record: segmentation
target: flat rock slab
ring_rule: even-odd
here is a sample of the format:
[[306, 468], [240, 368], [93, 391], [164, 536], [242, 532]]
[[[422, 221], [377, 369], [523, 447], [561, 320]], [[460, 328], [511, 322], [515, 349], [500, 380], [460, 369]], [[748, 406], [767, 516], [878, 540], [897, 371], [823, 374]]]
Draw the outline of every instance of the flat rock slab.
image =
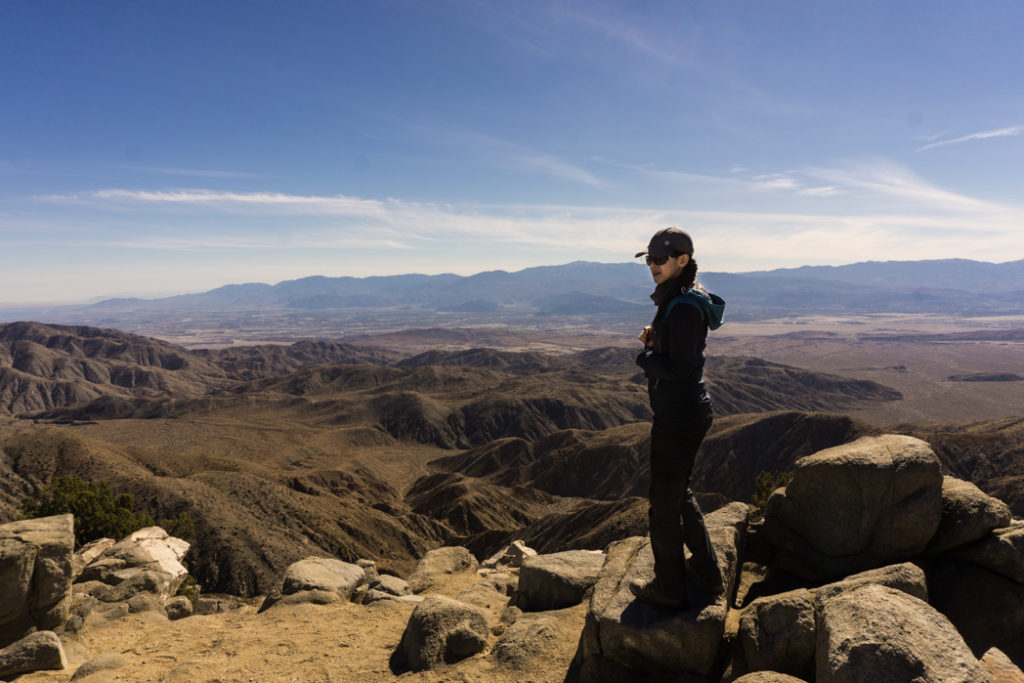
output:
[[61, 640], [51, 631], [38, 631], [19, 640], [0, 651], [0, 679], [6, 679], [28, 672], [44, 670], [61, 670], [67, 667], [67, 663]]
[[366, 579], [365, 570], [360, 566], [331, 558], [312, 557], [293, 563], [287, 568], [283, 581], [281, 591], [284, 595], [313, 590], [336, 592], [341, 599], [349, 599], [355, 591]]
[[648, 579], [653, 576], [653, 556], [648, 538], [634, 537], [613, 543], [608, 548], [606, 561], [590, 602], [580, 646], [579, 663], [582, 680], [610, 680], [607, 671], [616, 670], [618, 677], [626, 676], [640, 680], [668, 676], [707, 676], [716, 665], [727, 612], [727, 599], [736, 583], [736, 563], [745, 539], [745, 528], [750, 509], [746, 504], [733, 503], [707, 516], [706, 523], [728, 589], [711, 604], [696, 604], [683, 612], [638, 601], [628, 587], [633, 579]]
[[869, 681], [940, 681], [944, 683], [982, 683], [991, 679], [949, 620], [928, 604], [901, 591], [881, 586], [868, 586], [840, 594], [824, 602], [818, 615], [817, 632], [816, 679], [833, 683], [865, 683]]
[[516, 606], [525, 611], [553, 610], [580, 604], [587, 590], [596, 583], [605, 560], [605, 553], [583, 550], [572, 550], [551, 554], [529, 556], [523, 560], [520, 571], [516, 601]]

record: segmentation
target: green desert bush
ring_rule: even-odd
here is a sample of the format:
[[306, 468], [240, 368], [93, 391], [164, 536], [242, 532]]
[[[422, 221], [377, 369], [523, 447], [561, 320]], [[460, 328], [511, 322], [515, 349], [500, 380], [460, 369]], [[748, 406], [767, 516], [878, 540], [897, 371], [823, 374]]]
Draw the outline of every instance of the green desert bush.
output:
[[[70, 513], [75, 517], [75, 540], [78, 547], [93, 540], [106, 537], [120, 539], [139, 529], [154, 524], [152, 516], [144, 510], [136, 510], [131, 494], [113, 492], [108, 481], [91, 482], [83, 480], [73, 475], [55, 477], [41, 492], [38, 498], [26, 498], [22, 500], [21, 518], [28, 519]], [[188, 539], [195, 537], [195, 526], [187, 512], [181, 512], [177, 517], [160, 519], [160, 525], [172, 536]]]
[[26, 519], [70, 513], [75, 517], [75, 535], [76, 547], [94, 540], [105, 537], [120, 539], [140, 528], [153, 525], [153, 519], [147, 512], [135, 510], [132, 496], [128, 494], [115, 494], [107, 481], [93, 482], [83, 480], [73, 475], [55, 477], [42, 491], [39, 498], [26, 498], [22, 500], [21, 517]]

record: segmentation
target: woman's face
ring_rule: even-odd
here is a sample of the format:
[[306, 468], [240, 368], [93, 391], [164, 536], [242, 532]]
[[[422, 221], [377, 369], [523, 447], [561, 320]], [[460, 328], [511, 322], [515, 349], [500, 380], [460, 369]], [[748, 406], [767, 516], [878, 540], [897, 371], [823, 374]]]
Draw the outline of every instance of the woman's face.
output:
[[666, 260], [664, 264], [659, 265], [652, 262], [648, 265], [654, 282], [659, 285], [677, 276], [688, 263], [690, 259], [689, 254], [683, 254], [675, 258], [670, 258]]

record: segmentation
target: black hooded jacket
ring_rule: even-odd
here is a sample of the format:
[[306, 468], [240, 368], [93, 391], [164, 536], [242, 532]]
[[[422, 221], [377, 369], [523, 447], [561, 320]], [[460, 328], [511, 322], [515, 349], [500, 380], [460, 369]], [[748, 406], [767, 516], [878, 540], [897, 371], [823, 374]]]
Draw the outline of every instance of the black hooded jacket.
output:
[[[693, 411], [711, 405], [703, 377], [706, 340], [708, 329], [707, 317], [716, 315], [717, 311], [686, 303], [678, 303], [666, 314], [669, 302], [683, 291], [682, 283], [674, 281], [656, 289], [652, 297], [658, 305], [658, 312], [653, 320], [651, 345], [637, 356], [636, 362], [643, 370], [647, 378], [650, 403], [653, 412], [657, 414]], [[700, 303], [708, 297], [698, 296], [696, 301]]]

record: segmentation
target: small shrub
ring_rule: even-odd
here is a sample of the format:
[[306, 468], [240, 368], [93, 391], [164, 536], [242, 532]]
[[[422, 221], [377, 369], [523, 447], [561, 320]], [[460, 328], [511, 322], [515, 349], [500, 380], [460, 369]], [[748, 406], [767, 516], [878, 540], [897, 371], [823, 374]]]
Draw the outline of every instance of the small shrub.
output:
[[755, 505], [755, 519], [763, 519], [766, 512], [768, 500], [773, 491], [790, 483], [793, 478], [793, 473], [790, 471], [779, 473], [774, 475], [766, 471], [761, 471], [756, 478], [754, 495], [751, 500], [751, 504]]
[[73, 475], [55, 477], [43, 490], [38, 498], [26, 498], [22, 500], [21, 518], [28, 519], [70, 513], [76, 518], [74, 528], [76, 547], [94, 540], [106, 537], [121, 539], [137, 529], [153, 525], [153, 519], [147, 512], [134, 510], [134, 501], [130, 494], [115, 494], [107, 481], [94, 482], [84, 481]]
[[170, 518], [162, 518], [158, 523], [169, 535], [175, 537], [187, 540], [193, 539], [196, 533], [195, 526], [193, 521], [186, 511], [182, 511], [178, 516]]
[[191, 574], [187, 574], [174, 595], [187, 597], [195, 608], [200, 591], [198, 582]]

